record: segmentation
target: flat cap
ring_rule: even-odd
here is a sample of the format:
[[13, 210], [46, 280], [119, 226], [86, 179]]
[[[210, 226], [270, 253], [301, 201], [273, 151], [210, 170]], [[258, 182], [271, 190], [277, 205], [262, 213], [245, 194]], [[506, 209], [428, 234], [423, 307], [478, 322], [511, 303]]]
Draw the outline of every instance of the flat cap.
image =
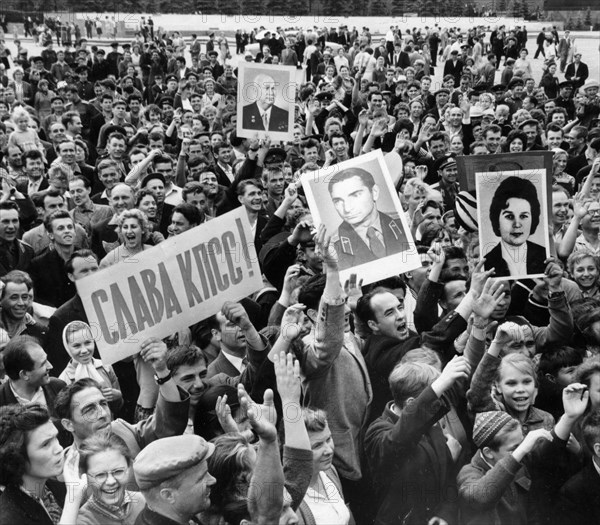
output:
[[450, 91], [446, 88], [442, 88], [438, 90], [434, 93], [434, 96], [437, 96], [439, 94], [446, 93], [444, 94], [449, 95], [450, 93]]
[[451, 165], [456, 165], [456, 159], [454, 153], [446, 153], [441, 157], [434, 162], [432, 168], [433, 171], [436, 172], [445, 168]]
[[141, 491], [157, 485], [166, 480], [175, 476], [188, 469], [197, 465], [211, 456], [214, 451], [214, 444], [207, 442], [198, 435], [182, 435], [159, 439], [149, 444], [139, 453], [134, 462], [133, 467], [136, 481]]
[[566, 80], [559, 83], [559, 88], [561, 88], [568, 87], [573, 88], [573, 83], [570, 81]]

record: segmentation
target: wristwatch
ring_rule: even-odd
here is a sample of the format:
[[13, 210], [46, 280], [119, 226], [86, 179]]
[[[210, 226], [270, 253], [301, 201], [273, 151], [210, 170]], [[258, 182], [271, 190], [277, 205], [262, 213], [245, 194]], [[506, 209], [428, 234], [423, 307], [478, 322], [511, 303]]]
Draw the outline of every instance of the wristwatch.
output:
[[548, 296], [549, 301], [551, 299], [558, 298], [564, 296], [565, 294], [564, 290], [561, 290], [557, 291], [549, 291]]
[[161, 386], [162, 385], [171, 379], [172, 375], [172, 373], [170, 370], [169, 373], [165, 376], [161, 378], [154, 374], [154, 379], [157, 384], [157, 385]]

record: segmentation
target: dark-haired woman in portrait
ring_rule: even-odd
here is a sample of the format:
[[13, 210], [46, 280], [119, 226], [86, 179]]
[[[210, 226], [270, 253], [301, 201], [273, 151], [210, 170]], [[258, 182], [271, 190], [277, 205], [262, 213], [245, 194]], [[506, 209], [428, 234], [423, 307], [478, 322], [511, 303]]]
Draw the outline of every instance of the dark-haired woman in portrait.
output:
[[535, 186], [528, 180], [513, 176], [502, 181], [496, 190], [492, 199], [489, 214], [494, 234], [502, 240], [490, 251], [485, 254], [485, 269], [495, 268], [495, 277], [520, 276], [545, 273], [546, 248], [529, 240], [540, 224], [541, 208]]

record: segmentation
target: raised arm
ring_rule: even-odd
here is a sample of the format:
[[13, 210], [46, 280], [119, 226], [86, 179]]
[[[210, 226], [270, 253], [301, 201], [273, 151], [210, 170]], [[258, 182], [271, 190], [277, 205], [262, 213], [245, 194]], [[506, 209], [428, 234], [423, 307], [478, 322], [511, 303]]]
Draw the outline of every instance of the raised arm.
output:
[[305, 340], [304, 350], [301, 361], [302, 372], [307, 376], [322, 374], [337, 358], [342, 348], [344, 336], [344, 322], [345, 296], [340, 281], [338, 265], [338, 257], [331, 241], [331, 237], [327, 232], [324, 225], [320, 225], [315, 241], [317, 253], [322, 257], [326, 281], [323, 293], [320, 302], [311, 341], [308, 345]]

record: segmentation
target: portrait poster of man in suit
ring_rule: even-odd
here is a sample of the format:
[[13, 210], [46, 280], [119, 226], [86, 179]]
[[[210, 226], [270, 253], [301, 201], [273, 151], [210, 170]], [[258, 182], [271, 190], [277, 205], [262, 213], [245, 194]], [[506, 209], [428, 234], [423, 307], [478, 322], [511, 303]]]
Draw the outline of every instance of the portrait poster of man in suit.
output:
[[292, 140], [296, 83], [296, 69], [290, 66], [276, 66], [259, 63], [250, 63], [242, 62], [239, 68], [238, 112], [237, 131], [238, 136], [252, 138], [256, 137], [263, 138], [268, 135], [273, 140]]
[[545, 170], [515, 170], [511, 171], [480, 172], [476, 174], [476, 183], [480, 250], [481, 256], [485, 258], [485, 270], [495, 268], [494, 278], [509, 279], [538, 278], [544, 275], [545, 261], [551, 254], [548, 221], [550, 214]]
[[334, 245], [339, 258], [340, 276], [343, 282], [354, 272], [365, 285], [393, 275], [410, 271], [420, 266], [420, 260], [409, 228], [381, 150], [376, 151], [319, 171], [304, 174], [302, 182], [310, 209], [316, 224], [325, 224], [328, 231], [334, 233]]

